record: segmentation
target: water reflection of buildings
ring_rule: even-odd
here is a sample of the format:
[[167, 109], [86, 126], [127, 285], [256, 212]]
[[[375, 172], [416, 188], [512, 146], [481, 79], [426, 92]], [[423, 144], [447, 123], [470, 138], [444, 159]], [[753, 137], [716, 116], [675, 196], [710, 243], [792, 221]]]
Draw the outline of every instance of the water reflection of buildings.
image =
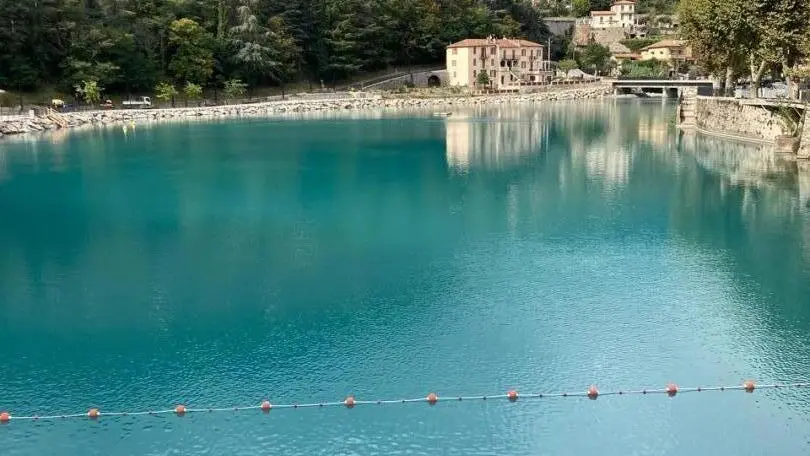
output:
[[548, 141], [549, 123], [543, 111], [511, 106], [494, 110], [472, 109], [456, 113], [446, 121], [446, 155], [448, 166], [457, 171], [465, 171], [471, 168], [481, 167], [486, 168], [500, 168], [518, 164], [522, 159], [539, 152]]
[[628, 110], [621, 102], [612, 104], [584, 106], [577, 108], [580, 112], [568, 122], [581, 122], [585, 121], [585, 125], [569, 125], [567, 130], [571, 143], [571, 158], [573, 167], [585, 169], [589, 178], [599, 180], [611, 187], [623, 186], [627, 185], [635, 156], [643, 145], [650, 146], [653, 151], [665, 151], [672, 136], [666, 120], [671, 110], [666, 105], [644, 106], [640, 109]]
[[655, 153], [672, 152], [672, 129], [668, 119], [673, 116], [671, 106], [659, 104], [643, 106], [641, 110], [627, 109], [623, 102], [589, 103], [551, 103], [539, 105], [505, 106], [494, 108], [471, 108], [454, 113], [446, 121], [446, 150], [448, 167], [458, 171], [477, 167], [496, 168], [518, 164], [521, 160], [546, 148], [564, 146], [571, 160], [560, 165], [573, 170], [585, 170], [589, 178], [599, 180], [613, 186], [627, 184], [634, 157], [640, 145], [645, 145]]

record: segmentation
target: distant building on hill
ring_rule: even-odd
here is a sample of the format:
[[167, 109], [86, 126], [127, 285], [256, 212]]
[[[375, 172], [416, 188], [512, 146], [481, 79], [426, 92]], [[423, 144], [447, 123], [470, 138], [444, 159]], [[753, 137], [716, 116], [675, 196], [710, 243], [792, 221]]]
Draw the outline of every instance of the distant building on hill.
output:
[[593, 29], [618, 28], [632, 30], [637, 23], [635, 7], [637, 3], [633, 0], [616, 0], [611, 6], [610, 11], [590, 11], [590, 24]]
[[689, 61], [693, 60], [691, 50], [685, 41], [679, 40], [663, 40], [641, 49], [640, 55], [641, 60], [651, 60], [653, 59], [673, 63], [677, 61]]
[[653, 15], [647, 14], [637, 14], [635, 32], [636, 36], [641, 37], [650, 35], [671, 36], [679, 34], [680, 22], [678, 15], [662, 14], [657, 14]]
[[[476, 88], [488, 88], [496, 90], [517, 90], [522, 86], [544, 84], [551, 74], [545, 46], [535, 42], [519, 39], [489, 37], [485, 39], [467, 39], [448, 45], [446, 52], [446, 63], [449, 85]], [[486, 72], [489, 83], [485, 87], [479, 84], [480, 72]]]

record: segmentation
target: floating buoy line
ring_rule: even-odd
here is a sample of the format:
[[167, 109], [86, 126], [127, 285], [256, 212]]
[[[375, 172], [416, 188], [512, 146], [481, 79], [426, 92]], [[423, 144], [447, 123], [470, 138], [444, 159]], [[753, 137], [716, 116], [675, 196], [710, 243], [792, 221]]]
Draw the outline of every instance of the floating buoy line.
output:
[[515, 389], [502, 394], [467, 396], [440, 396], [432, 392], [424, 397], [408, 399], [390, 400], [359, 400], [353, 394], [338, 402], [317, 402], [286, 404], [273, 404], [267, 399], [256, 405], [210, 408], [191, 408], [179, 403], [172, 409], [125, 412], [102, 412], [100, 408], [91, 408], [84, 413], [17, 416], [8, 411], [0, 412], [0, 424], [7, 424], [14, 421], [58, 420], [80, 418], [95, 420], [104, 417], [128, 417], [166, 415], [173, 414], [180, 417], [193, 413], [233, 412], [257, 410], [267, 413], [276, 409], [295, 409], [333, 407], [339, 406], [351, 409], [357, 406], [378, 405], [390, 405], [420, 403], [435, 405], [440, 402], [447, 402], [501, 400], [505, 399], [511, 402], [516, 402], [520, 399], [544, 399], [577, 397], [595, 400], [602, 396], [651, 395], [662, 394], [672, 397], [685, 393], [740, 391], [751, 393], [758, 389], [781, 389], [810, 387], [810, 382], [756, 385], [754, 381], [747, 380], [740, 385], [703, 387], [680, 387], [672, 382], [662, 389], [641, 389], [600, 392], [594, 384], [586, 390], [577, 392], [519, 394]]

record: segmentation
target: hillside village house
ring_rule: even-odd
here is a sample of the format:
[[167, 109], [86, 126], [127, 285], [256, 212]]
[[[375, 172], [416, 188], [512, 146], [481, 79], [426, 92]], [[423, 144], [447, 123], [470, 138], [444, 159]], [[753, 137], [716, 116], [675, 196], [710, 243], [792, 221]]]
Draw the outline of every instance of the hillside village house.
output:
[[627, 29], [633, 29], [637, 22], [637, 18], [635, 8], [636, 2], [632, 0], [617, 0], [611, 6], [610, 11], [591, 11], [590, 26], [594, 29], [618, 28]]
[[641, 50], [640, 55], [640, 60], [650, 60], [654, 59], [662, 61], [666, 61], [672, 64], [678, 61], [691, 61], [692, 57], [691, 50], [683, 40], [663, 40], [646, 47]]
[[478, 85], [479, 72], [486, 72], [490, 82], [488, 88], [499, 90], [517, 90], [522, 86], [543, 84], [551, 75], [550, 66], [547, 60], [544, 46], [527, 40], [489, 37], [485, 39], [466, 39], [449, 45], [446, 50], [446, 63], [449, 85], [476, 88], [485, 88]]

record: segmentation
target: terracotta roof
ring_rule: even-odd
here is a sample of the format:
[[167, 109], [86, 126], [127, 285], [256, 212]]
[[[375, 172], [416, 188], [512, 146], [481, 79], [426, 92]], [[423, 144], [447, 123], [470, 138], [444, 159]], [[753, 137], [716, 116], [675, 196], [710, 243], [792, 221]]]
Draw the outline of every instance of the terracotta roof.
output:
[[521, 40], [516, 40], [519, 42], [520, 46], [531, 47], [541, 47], [544, 45], [534, 42], [532, 42], [527, 40], [519, 39]]
[[612, 3], [615, 5], [631, 4], [635, 4], [637, 2], [630, 0], [619, 0]]
[[610, 11], [592, 11], [590, 12], [592, 16], [597, 15], [614, 15], [614, 12]]
[[641, 58], [640, 54], [632, 53], [617, 53], [612, 55], [613, 58], [618, 59], [624, 59], [637, 60]]
[[685, 46], [685, 42], [681, 40], [663, 40], [643, 48], [642, 51], [646, 50], [666, 48], [677, 48]]
[[448, 48], [470, 47], [491, 45], [495, 44], [486, 39], [466, 39], [449, 45]]
[[526, 40], [518, 39], [498, 38], [496, 39], [466, 39], [449, 45], [448, 48], [460, 48], [486, 46], [497, 46], [501, 48], [539, 47], [543, 46], [540, 44]]

